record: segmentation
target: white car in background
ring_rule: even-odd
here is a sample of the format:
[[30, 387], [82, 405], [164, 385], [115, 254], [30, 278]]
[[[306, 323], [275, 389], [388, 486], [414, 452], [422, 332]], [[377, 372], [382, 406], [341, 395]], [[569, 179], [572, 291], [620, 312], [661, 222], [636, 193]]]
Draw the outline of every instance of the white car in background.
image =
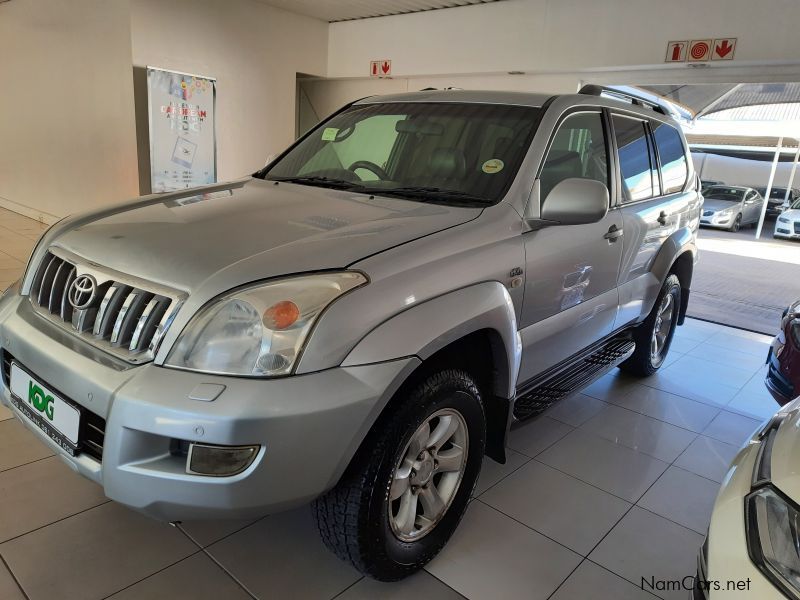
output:
[[787, 208], [776, 220], [773, 237], [791, 239], [800, 239], [800, 199], [798, 199]]
[[713, 510], [708, 536], [698, 556], [698, 572], [693, 596], [695, 600], [714, 600], [724, 598], [755, 598], [759, 600], [800, 599], [800, 467], [800, 397], [786, 405], [740, 450], [724, 479]]

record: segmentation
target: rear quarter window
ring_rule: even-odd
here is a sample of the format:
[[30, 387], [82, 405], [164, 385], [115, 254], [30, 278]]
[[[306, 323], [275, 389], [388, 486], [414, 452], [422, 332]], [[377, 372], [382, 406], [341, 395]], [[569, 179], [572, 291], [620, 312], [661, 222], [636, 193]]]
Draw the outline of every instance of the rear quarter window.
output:
[[688, 165], [684, 147], [680, 133], [673, 127], [664, 123], [652, 123], [656, 145], [660, 159], [663, 187], [663, 193], [668, 194], [681, 191], [686, 183], [688, 175]]

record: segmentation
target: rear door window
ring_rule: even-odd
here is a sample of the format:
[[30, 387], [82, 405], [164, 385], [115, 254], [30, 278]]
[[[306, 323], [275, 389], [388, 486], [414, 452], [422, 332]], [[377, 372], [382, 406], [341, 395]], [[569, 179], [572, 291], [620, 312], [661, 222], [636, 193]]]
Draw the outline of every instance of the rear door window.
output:
[[680, 133], [673, 127], [665, 123], [653, 122], [652, 126], [660, 160], [662, 181], [664, 188], [664, 194], [676, 193], [682, 190], [687, 180], [688, 174], [688, 165], [685, 150]]
[[647, 133], [646, 122], [642, 120], [613, 113], [612, 118], [618, 151], [623, 191], [623, 201], [627, 202], [647, 199], [653, 197], [658, 184], [654, 179]]

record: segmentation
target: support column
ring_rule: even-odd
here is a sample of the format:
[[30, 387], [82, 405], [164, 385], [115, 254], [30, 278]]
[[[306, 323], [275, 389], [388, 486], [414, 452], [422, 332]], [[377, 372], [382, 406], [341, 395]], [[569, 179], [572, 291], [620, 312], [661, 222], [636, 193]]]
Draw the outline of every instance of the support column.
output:
[[777, 167], [782, 149], [783, 137], [780, 137], [778, 142], [768, 181], [764, 202], [762, 206], [761, 214], [759, 220], [755, 238], [756, 240], [760, 239], [767, 208], [769, 198], [771, 194]]

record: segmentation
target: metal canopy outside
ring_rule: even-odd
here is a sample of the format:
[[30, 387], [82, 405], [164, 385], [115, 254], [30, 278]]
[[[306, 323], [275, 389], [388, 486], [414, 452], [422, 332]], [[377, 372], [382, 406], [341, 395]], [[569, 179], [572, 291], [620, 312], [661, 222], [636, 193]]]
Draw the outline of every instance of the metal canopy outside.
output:
[[696, 119], [704, 115], [736, 108], [769, 104], [783, 104], [800, 103], [800, 83], [740, 83], [738, 84], [697, 84], [675, 85], [657, 85], [635, 86], [640, 90], [672, 102], [685, 109]]

